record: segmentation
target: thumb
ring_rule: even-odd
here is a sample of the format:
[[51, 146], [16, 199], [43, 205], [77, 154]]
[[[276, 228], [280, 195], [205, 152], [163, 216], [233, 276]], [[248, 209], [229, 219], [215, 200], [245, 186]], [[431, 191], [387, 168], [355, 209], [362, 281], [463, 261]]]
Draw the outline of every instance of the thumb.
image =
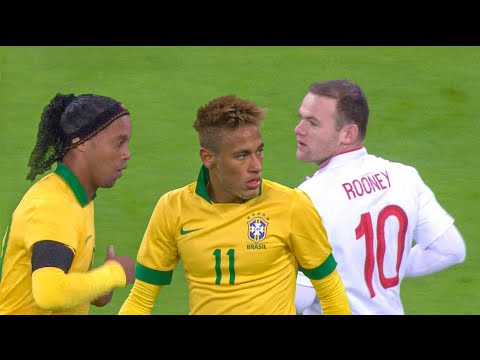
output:
[[106, 258], [109, 259], [115, 257], [114, 248], [114, 246], [112, 245], [108, 245], [107, 247], [107, 251]]

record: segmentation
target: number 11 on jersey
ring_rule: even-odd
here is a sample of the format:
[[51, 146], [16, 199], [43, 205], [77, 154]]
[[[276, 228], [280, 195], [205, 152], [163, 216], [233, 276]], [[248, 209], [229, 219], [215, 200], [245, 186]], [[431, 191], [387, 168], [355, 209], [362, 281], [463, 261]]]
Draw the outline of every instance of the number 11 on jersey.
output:
[[[232, 285], [235, 283], [235, 250], [233, 249], [229, 249], [226, 254], [227, 254], [228, 258], [229, 280], [229, 284]], [[215, 265], [216, 277], [215, 284], [220, 284], [222, 279], [221, 262], [221, 250], [219, 249], [215, 249], [213, 253], [213, 254], [215, 258]]]

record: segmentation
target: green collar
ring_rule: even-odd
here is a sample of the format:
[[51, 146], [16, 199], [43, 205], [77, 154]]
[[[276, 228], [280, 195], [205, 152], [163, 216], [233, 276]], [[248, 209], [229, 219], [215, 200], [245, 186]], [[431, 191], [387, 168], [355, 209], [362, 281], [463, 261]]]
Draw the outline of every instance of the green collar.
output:
[[207, 201], [211, 203], [211, 201], [210, 197], [208, 193], [207, 186], [209, 179], [210, 178], [208, 169], [203, 165], [202, 164], [198, 178], [196, 186], [195, 193], [206, 200]]
[[[210, 177], [208, 169], [203, 165], [202, 164], [200, 171], [197, 181], [195, 192], [198, 195], [210, 203], [212, 203], [211, 199], [208, 193], [207, 187]], [[260, 187], [260, 191], [258, 196], [261, 195], [262, 189], [262, 187]], [[244, 203], [251, 199], [248, 199], [243, 201]]]
[[[88, 195], [85, 189], [76, 176], [69, 168], [60, 161], [57, 161], [57, 167], [55, 173], [63, 179], [64, 179], [67, 184], [71, 189], [76, 197], [81, 206], [84, 207], [89, 203]], [[96, 197], [96, 193], [94, 193], [93, 199]]]

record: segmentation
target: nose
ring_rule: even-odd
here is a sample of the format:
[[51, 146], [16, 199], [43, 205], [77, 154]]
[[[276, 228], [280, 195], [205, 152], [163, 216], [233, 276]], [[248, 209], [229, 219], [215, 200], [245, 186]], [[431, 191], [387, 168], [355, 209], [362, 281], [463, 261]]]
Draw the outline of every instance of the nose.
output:
[[304, 133], [303, 127], [302, 125], [302, 121], [301, 121], [295, 126], [294, 131], [294, 133], [297, 135], [303, 135]]
[[259, 172], [262, 170], [263, 156], [254, 156], [253, 155], [252, 160], [250, 163], [250, 170], [254, 172]]
[[128, 160], [131, 158], [131, 153], [128, 147], [127, 146], [125, 153], [123, 155], [123, 159]]

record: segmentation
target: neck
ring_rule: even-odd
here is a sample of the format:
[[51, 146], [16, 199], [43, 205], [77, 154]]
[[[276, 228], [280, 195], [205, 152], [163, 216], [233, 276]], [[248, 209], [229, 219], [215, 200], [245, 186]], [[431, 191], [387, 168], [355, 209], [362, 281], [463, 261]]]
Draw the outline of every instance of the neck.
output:
[[220, 204], [229, 203], [236, 203], [240, 204], [244, 202], [243, 198], [233, 196], [230, 194], [222, 194], [219, 192], [215, 191], [214, 187], [212, 183], [212, 179], [211, 178], [207, 185], [207, 189], [210, 199], [212, 203], [222, 203]]
[[84, 188], [87, 193], [89, 201], [92, 200], [95, 193], [98, 188], [93, 185], [91, 180], [88, 176], [88, 169], [87, 165], [76, 157], [72, 151], [68, 151], [64, 156], [61, 161], [62, 161], [64, 165], [68, 167], [75, 175], [78, 179]]
[[363, 144], [353, 144], [351, 145], [347, 145], [341, 148], [331, 156], [329, 158], [325, 159], [317, 164], [319, 168], [320, 169], [324, 167], [335, 157], [342, 154], [361, 149], [363, 146]]

